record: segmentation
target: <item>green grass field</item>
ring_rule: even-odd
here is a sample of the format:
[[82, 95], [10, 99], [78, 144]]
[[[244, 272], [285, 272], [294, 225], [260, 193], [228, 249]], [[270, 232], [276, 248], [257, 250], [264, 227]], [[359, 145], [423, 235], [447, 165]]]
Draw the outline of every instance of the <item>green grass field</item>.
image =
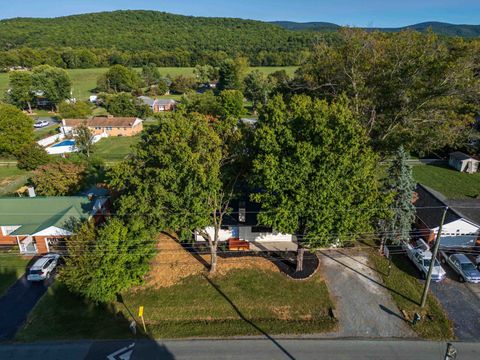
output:
[[413, 172], [415, 180], [444, 194], [447, 198], [454, 199], [466, 199], [478, 196], [480, 195], [480, 173], [471, 174], [461, 173], [451, 168], [447, 165], [418, 165], [413, 167]]
[[117, 303], [113, 306], [103, 307], [94, 306], [71, 294], [58, 282], [51, 288], [29, 316], [26, 326], [17, 334], [17, 340], [27, 341], [80, 338], [87, 339], [128, 337], [128, 322], [137, 314], [139, 305], [145, 306], [144, 316], [149, 336], [153, 338], [176, 338], [202, 336], [214, 336], [221, 337], [237, 335], [285, 334], [302, 333], [319, 333], [333, 330], [337, 324], [329, 315], [329, 309], [333, 306], [325, 282], [317, 275], [306, 281], [293, 281], [279, 273], [249, 269], [233, 270], [224, 276], [216, 276], [210, 280], [203, 276], [193, 276], [176, 285], [166, 288], [137, 291], [123, 295], [123, 304]]
[[421, 298], [423, 286], [417, 279], [418, 274], [416, 270], [409, 260], [403, 255], [394, 255], [392, 261], [392, 266], [390, 274], [388, 276], [388, 260], [373, 249], [370, 255], [370, 259], [376, 268], [380, 273], [386, 286], [390, 292], [399, 309], [403, 310], [407, 313], [411, 320], [417, 311], [423, 319], [412, 328], [417, 334], [423, 338], [433, 340], [448, 340], [454, 338], [453, 328], [452, 324], [444, 310], [435, 297], [431, 294], [428, 295], [425, 308], [421, 309], [419, 305]]
[[11, 195], [20, 187], [24, 185], [27, 180], [29, 176], [30, 172], [23, 170], [18, 169], [15, 164], [5, 166], [0, 166], [0, 196]]
[[115, 162], [120, 161], [126, 157], [131, 151], [131, 146], [137, 143], [139, 139], [139, 136], [135, 136], [133, 137], [111, 137], [105, 138], [101, 140], [95, 144], [94, 153], [97, 156], [101, 158], [106, 162]]
[[17, 254], [10, 253], [4, 252], [0, 252], [0, 296], [21, 276], [25, 273], [26, 267], [30, 259], [21, 256]]
[[[99, 76], [107, 71], [107, 68], [94, 68], [90, 69], [71, 69], [67, 70], [73, 82], [73, 93], [76, 98], [82, 100], [87, 100], [91, 93], [91, 90], [95, 88]], [[183, 74], [185, 75], [189, 75], [193, 74], [193, 68], [171, 67], [167, 67], [163, 68], [159, 68], [161, 74], [165, 76], [168, 75], [175, 76]], [[259, 70], [267, 74], [283, 69], [287, 71], [291, 76], [298, 67], [292, 66], [289, 67], [252, 67], [251, 70]], [[8, 88], [8, 73], [0, 73], [0, 97], [3, 97], [3, 95]]]

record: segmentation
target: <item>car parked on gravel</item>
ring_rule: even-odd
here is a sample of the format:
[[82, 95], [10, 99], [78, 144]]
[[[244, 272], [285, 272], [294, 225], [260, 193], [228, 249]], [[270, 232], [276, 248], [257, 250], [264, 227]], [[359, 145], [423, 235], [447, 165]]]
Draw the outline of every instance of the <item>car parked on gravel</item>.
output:
[[442, 258], [442, 262], [448, 264], [458, 275], [460, 283], [461, 282], [480, 283], [480, 272], [475, 265], [465, 254], [459, 253], [448, 254], [448, 253], [444, 251], [440, 251]]
[[[420, 271], [422, 275], [422, 278], [426, 278], [432, 259], [432, 254], [428, 245], [423, 239], [419, 239], [410, 243], [406, 242], [402, 244], [402, 248], [406, 251], [406, 253], [409, 258]], [[434, 259], [434, 264], [432, 274], [432, 281], [438, 282], [444, 279], [446, 275], [445, 270], [441, 266], [437, 259]]]
[[29, 281], [42, 281], [49, 278], [59, 263], [60, 255], [52, 253], [44, 256], [37, 260], [30, 268], [28, 272], [27, 279]]

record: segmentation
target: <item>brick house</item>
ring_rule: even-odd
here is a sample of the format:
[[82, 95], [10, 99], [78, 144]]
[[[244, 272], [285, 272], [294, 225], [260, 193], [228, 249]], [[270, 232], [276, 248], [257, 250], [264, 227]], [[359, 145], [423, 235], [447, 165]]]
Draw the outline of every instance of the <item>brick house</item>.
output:
[[71, 134], [75, 128], [83, 124], [87, 125], [93, 135], [108, 136], [134, 136], [140, 133], [143, 129], [143, 120], [133, 117], [118, 117], [108, 116], [104, 117], [98, 116], [90, 119], [63, 119], [61, 129], [64, 134], [67, 135]]
[[145, 96], [140, 96], [138, 99], [145, 105], [149, 106], [151, 110], [155, 113], [167, 111], [173, 111], [175, 108], [177, 103], [175, 100], [171, 99], [156, 99], [158, 98], [153, 99], [149, 97]]
[[18, 245], [21, 254], [42, 254], [50, 252], [58, 244], [72, 235], [71, 223], [88, 220], [92, 218], [101, 222], [106, 210], [107, 197], [77, 196], [60, 196], [58, 197], [12, 197], [0, 198], [0, 245], [12, 246]]

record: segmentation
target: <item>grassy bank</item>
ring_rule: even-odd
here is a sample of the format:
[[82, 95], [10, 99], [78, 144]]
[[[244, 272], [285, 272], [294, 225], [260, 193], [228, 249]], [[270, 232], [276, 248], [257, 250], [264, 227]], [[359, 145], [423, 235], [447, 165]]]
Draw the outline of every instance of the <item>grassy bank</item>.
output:
[[102, 338], [115, 338], [128, 336], [128, 323], [132, 317], [137, 315], [139, 306], [144, 306], [146, 326], [150, 336], [154, 338], [177, 338], [201, 336], [220, 336], [307, 333], [318, 333], [332, 330], [336, 324], [329, 314], [329, 309], [333, 306], [324, 282], [318, 275], [307, 281], [294, 281], [277, 272], [251, 269], [233, 270], [224, 276], [218, 276], [208, 279], [202, 275], [191, 276], [180, 283], [170, 287], [155, 289], [146, 289], [128, 293], [123, 295], [123, 304], [119, 303], [106, 307], [97, 307], [71, 294], [58, 282], [40, 302], [30, 315], [26, 326], [19, 332], [17, 339], [23, 341], [31, 341], [43, 339]]
[[110, 137], [102, 139], [97, 143], [95, 145], [94, 151], [94, 155], [104, 159], [105, 162], [116, 162], [120, 161], [126, 157], [131, 151], [131, 147], [139, 141], [139, 136], [135, 136], [131, 137]]
[[384, 282], [391, 294], [399, 309], [405, 311], [411, 320], [415, 312], [421, 314], [422, 320], [414, 326], [411, 325], [413, 330], [422, 338], [434, 340], [442, 340], [453, 339], [454, 336], [452, 324], [442, 307], [433, 295], [429, 294], [425, 308], [421, 309], [419, 305], [421, 298], [423, 286], [417, 278], [418, 274], [413, 265], [404, 255], [393, 255], [392, 262], [392, 267], [389, 276], [388, 264], [388, 260], [373, 250], [369, 258], [381, 274]]
[[20, 277], [24, 274], [27, 265], [30, 259], [21, 256], [17, 254], [12, 254], [5, 252], [0, 252], [0, 296]]

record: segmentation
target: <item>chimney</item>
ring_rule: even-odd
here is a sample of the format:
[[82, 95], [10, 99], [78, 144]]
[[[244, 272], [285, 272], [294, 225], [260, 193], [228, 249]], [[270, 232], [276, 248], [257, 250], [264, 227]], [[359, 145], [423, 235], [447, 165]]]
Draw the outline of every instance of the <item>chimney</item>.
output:
[[240, 201], [239, 204], [239, 209], [238, 220], [239, 222], [244, 223], [246, 222], [246, 202], [244, 201]]
[[36, 193], [35, 192], [34, 187], [28, 187], [27, 190], [28, 188], [28, 193], [29, 197], [36, 197]]

